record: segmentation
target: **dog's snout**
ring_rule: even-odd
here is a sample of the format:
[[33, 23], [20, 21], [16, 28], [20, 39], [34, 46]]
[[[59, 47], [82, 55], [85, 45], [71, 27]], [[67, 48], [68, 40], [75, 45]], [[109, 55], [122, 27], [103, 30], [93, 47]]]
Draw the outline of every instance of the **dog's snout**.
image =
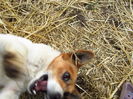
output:
[[61, 97], [62, 97], [60, 93], [51, 93], [49, 94], [48, 95], [49, 99], [61, 99]]

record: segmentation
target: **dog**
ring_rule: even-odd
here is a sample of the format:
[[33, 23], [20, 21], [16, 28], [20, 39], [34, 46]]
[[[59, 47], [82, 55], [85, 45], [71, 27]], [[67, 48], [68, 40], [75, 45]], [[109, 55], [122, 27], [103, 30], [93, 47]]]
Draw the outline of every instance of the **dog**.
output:
[[28, 90], [28, 92], [32, 94], [36, 94], [39, 92], [47, 93], [44, 99], [79, 99], [80, 97], [75, 87], [77, 77], [77, 73], [80, 67], [87, 63], [94, 57], [94, 53], [92, 51], [88, 50], [80, 50], [73, 52], [65, 53], [61, 53], [61, 52], [54, 49], [48, 45], [42, 44], [33, 43], [33, 42], [25, 38], [8, 34], [0, 34], [0, 87], [1, 85], [0, 94], [0, 98], [3, 99], [19, 99], [20, 94]]

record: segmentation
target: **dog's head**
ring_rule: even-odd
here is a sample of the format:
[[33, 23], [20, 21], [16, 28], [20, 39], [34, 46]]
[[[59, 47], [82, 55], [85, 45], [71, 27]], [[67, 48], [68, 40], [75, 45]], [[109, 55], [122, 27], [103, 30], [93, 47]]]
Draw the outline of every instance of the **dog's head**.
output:
[[89, 61], [94, 56], [93, 52], [85, 50], [80, 50], [73, 53], [63, 53], [61, 54], [52, 61], [49, 65], [46, 71], [48, 72], [41, 72], [43, 73], [39, 74], [39, 77], [32, 82], [29, 87], [29, 91], [32, 93], [41, 92], [39, 91], [46, 92], [47, 94], [47, 98], [50, 99], [69, 99], [66, 97], [70, 97], [70, 99], [78, 99], [77, 96], [77, 91], [75, 87], [75, 83], [76, 83], [78, 69]]

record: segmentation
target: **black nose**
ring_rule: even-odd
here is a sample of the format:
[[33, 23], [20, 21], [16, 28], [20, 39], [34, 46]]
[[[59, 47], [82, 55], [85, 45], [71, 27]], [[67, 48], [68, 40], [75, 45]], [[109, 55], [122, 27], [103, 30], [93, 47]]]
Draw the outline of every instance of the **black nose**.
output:
[[48, 96], [49, 98], [47, 99], [61, 99], [61, 94], [59, 93], [49, 93]]

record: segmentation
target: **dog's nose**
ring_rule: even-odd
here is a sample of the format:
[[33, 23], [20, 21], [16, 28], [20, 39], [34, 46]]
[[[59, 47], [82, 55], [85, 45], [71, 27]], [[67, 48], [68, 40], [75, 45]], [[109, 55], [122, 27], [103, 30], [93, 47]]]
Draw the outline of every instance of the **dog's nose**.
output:
[[49, 98], [47, 99], [61, 99], [61, 97], [62, 97], [60, 93], [52, 93], [48, 94], [48, 96]]

